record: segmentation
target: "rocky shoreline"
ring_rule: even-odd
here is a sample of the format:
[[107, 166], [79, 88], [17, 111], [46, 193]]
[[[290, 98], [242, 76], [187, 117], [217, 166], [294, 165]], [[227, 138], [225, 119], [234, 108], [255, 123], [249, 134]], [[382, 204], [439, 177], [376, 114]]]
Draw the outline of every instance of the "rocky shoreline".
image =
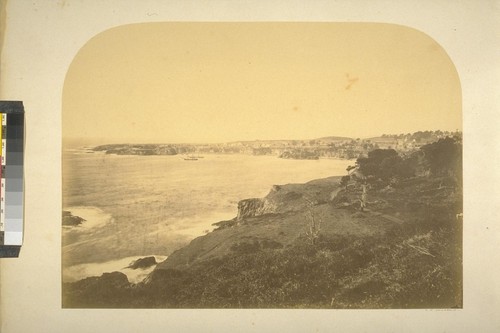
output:
[[[420, 200], [429, 194], [429, 188], [437, 188], [444, 180], [415, 179], [400, 188], [371, 192], [369, 210], [360, 213], [357, 200], [362, 189], [350, 187], [348, 191], [340, 187], [340, 176], [305, 183], [274, 186], [266, 197], [246, 199], [239, 202], [237, 216], [231, 220], [216, 223], [217, 229], [193, 240], [186, 246], [174, 252], [163, 262], [159, 263], [143, 282], [136, 284], [130, 283], [125, 275], [119, 272], [113, 272], [63, 285], [64, 307], [216, 307], [262, 307], [266, 304], [281, 307], [294, 307], [302, 303], [310, 307], [334, 308], [437, 307], [451, 307], [461, 303], [458, 291], [460, 280], [455, 271], [460, 268], [457, 264], [460, 260], [451, 239], [460, 235], [455, 231], [454, 219], [446, 217], [448, 204], [437, 206], [433, 199]], [[272, 295], [273, 282], [258, 281], [271, 278], [274, 269], [285, 269], [283, 279], [297, 280], [306, 294], [300, 294], [288, 301]], [[419, 283], [432, 289], [430, 284], [444, 288], [435, 295], [428, 295], [422, 304], [411, 293], [404, 297], [422, 269], [428, 274], [435, 270], [445, 275], [422, 278]], [[262, 302], [255, 298], [261, 291], [245, 292], [245, 274], [251, 274], [262, 290]], [[316, 281], [330, 296], [314, 301], [311, 297], [320, 291], [306, 286], [308, 281]], [[249, 298], [225, 298], [224, 291], [233, 289]], [[312, 220], [319, 222], [319, 233], [315, 241], [310, 233]], [[415, 204], [394, 206], [394, 204], [408, 195], [414, 198]], [[394, 262], [386, 262], [386, 248], [393, 248], [396, 254]], [[407, 271], [399, 278], [388, 273], [393, 269], [401, 269], [407, 265]], [[442, 226], [437, 230], [427, 224], [429, 218]], [[386, 291], [400, 284], [401, 291]], [[449, 287], [441, 284], [445, 281], [455, 281]], [[279, 282], [276, 288], [285, 288], [286, 282]], [[231, 287], [233, 278], [241, 282]], [[371, 295], [371, 302], [360, 295]], [[312, 275], [306, 278], [308, 265]], [[434, 210], [433, 217], [423, 217]], [[327, 278], [327, 272], [336, 276]], [[385, 294], [396, 299], [389, 300]]]
[[[458, 218], [462, 211], [463, 197], [460, 177], [461, 165], [450, 162], [446, 168], [432, 159], [435, 152], [452, 151], [448, 156], [458, 161], [462, 158], [459, 141], [446, 140], [424, 147], [426, 153], [403, 158], [391, 151], [377, 151], [358, 161], [362, 171], [374, 173], [372, 179], [359, 172], [343, 185], [341, 177], [331, 177], [300, 184], [274, 185], [266, 197], [245, 199], [238, 203], [238, 214], [233, 219], [216, 223], [217, 229], [193, 240], [186, 246], [174, 252], [164, 261], [158, 264], [142, 283], [132, 284], [116, 272], [63, 285], [63, 307], [209, 308], [437, 308], [462, 308], [462, 220]], [[412, 174], [407, 172], [411, 166], [416, 171]], [[362, 210], [360, 200], [366, 200]]]

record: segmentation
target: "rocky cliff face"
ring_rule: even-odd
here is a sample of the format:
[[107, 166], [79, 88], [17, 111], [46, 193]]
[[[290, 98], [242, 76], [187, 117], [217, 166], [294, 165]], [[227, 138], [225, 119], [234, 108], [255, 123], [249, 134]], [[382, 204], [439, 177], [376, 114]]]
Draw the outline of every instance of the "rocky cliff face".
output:
[[300, 211], [309, 206], [313, 206], [331, 200], [331, 196], [332, 190], [336, 189], [336, 184], [337, 180], [331, 182], [323, 179], [321, 183], [313, 182], [301, 184], [274, 185], [268, 195], [263, 198], [254, 198], [242, 200], [238, 203], [238, 213], [235, 221], [241, 222], [247, 218], [260, 216], [268, 214], [280, 214], [289, 212]]
[[[133, 298], [134, 288], [142, 288], [155, 283], [155, 279], [161, 281], [172, 278], [169, 274], [183, 274], [194, 266], [215, 260], [223, 260], [229, 256], [261, 251], [285, 248], [306, 232], [311, 214], [328, 217], [329, 220], [342, 222], [346, 213], [342, 210], [331, 213], [330, 198], [332, 191], [337, 191], [340, 177], [332, 177], [301, 184], [275, 185], [264, 198], [253, 198], [240, 201], [238, 205], [238, 215], [232, 220], [218, 224], [219, 228], [212, 232], [192, 240], [190, 244], [174, 252], [164, 261], [158, 264], [155, 269], [140, 287], [132, 286], [125, 275], [119, 272], [107, 273], [99, 277], [92, 277], [73, 283], [64, 284], [65, 293], [68, 297], [64, 301], [65, 307], [121, 307], [131, 301], [127, 297]], [[154, 257], [145, 257], [130, 264], [129, 268], [142, 268], [155, 262]], [[332, 225], [331, 229], [337, 229], [336, 225]], [[327, 230], [326, 224], [323, 229]]]
[[218, 229], [204, 236], [198, 237], [185, 247], [169, 255], [168, 259], [158, 265], [154, 270], [169, 269], [184, 269], [195, 263], [215, 258], [221, 258], [228, 254], [234, 253], [235, 250], [247, 245], [264, 244], [275, 241], [283, 245], [293, 242], [299, 234], [306, 231], [304, 224], [308, 223], [309, 215], [320, 205], [330, 202], [332, 193], [337, 191], [339, 187], [339, 176], [312, 181], [304, 184], [297, 184], [275, 185], [264, 198], [254, 198], [241, 200], [238, 205], [238, 214], [234, 219], [217, 223]]
[[236, 220], [241, 221], [246, 218], [258, 216], [270, 213], [274, 213], [276, 209], [276, 205], [273, 205], [270, 201], [263, 198], [252, 198], [250, 199], [241, 200], [238, 204], [238, 212]]

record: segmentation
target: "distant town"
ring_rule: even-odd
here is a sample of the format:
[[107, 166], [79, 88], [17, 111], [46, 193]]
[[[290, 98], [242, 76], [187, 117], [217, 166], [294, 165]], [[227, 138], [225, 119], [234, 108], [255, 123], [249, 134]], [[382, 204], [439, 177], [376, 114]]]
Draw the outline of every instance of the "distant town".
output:
[[327, 158], [354, 159], [364, 155], [375, 149], [393, 149], [402, 154], [407, 154], [419, 149], [423, 145], [436, 141], [441, 138], [453, 136], [462, 136], [461, 132], [457, 131], [453, 132], [436, 130], [438, 131], [419, 131], [414, 133], [400, 134], [384, 134], [380, 136], [366, 139], [331, 136], [308, 140], [264, 140], [240, 141], [212, 144], [117, 144], [101, 145], [93, 148], [92, 151], [103, 151], [108, 154], [127, 155], [172, 155], [229, 154], [266, 155], [274, 155], [281, 158], [296, 159], [312, 159]]

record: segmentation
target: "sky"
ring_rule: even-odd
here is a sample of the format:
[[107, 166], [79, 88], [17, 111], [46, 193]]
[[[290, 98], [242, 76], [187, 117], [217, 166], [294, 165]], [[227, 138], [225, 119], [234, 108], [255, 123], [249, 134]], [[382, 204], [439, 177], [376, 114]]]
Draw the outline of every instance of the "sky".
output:
[[416, 30], [398, 25], [359, 23], [144, 23], [117, 27], [98, 34], [86, 43], [75, 57], [67, 73], [63, 94], [63, 140], [81, 139], [101, 143], [123, 142], [136, 143], [208, 143], [244, 140], [295, 139], [313, 139], [327, 136], [368, 137], [389, 134], [407, 133], [422, 130], [462, 130], [461, 87], [455, 67], [444, 50], [430, 37]]

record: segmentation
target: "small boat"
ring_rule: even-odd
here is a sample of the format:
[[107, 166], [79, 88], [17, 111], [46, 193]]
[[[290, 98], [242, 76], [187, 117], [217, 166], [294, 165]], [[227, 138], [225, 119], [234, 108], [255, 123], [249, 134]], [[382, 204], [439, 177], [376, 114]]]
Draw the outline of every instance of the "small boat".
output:
[[198, 160], [198, 158], [194, 156], [188, 156], [183, 158], [185, 159], [183, 160], [194, 161]]

